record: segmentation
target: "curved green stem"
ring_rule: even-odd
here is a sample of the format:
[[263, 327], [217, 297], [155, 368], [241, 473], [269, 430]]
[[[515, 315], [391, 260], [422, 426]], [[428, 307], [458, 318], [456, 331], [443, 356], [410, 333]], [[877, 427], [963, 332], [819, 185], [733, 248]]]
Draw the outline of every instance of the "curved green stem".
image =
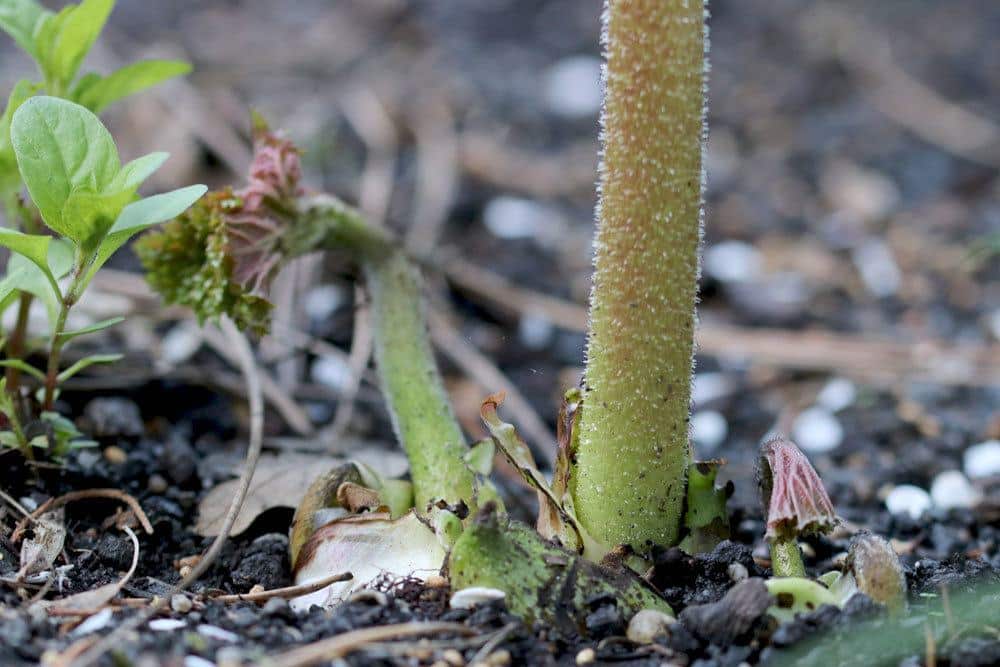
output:
[[475, 478], [463, 458], [468, 449], [460, 427], [453, 413], [428, 337], [425, 300], [420, 272], [388, 234], [368, 225], [359, 213], [330, 197], [318, 197], [308, 203], [303, 222], [288, 240], [290, 252], [296, 254], [318, 248], [329, 250], [351, 250], [360, 265], [371, 300], [376, 366], [396, 434], [410, 461], [416, 509], [423, 514], [430, 503], [441, 500], [453, 505], [463, 500], [475, 510]]
[[55, 397], [55, 393], [59, 380], [59, 371], [62, 350], [68, 340], [61, 335], [65, 329], [69, 312], [78, 300], [85, 281], [86, 267], [79, 257], [75, 264], [71, 283], [61, 300], [60, 309], [51, 333], [46, 377], [44, 387], [43, 411], [52, 410]]
[[806, 574], [801, 552], [796, 540], [792, 538], [775, 538], [769, 545], [773, 572], [775, 577], [795, 577], [804, 578]]

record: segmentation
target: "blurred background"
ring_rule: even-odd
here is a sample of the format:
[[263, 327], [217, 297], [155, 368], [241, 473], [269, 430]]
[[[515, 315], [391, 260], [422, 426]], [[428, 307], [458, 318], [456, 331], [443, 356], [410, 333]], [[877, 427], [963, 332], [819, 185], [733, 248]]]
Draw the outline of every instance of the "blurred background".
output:
[[[841, 507], [885, 505], [893, 488], [911, 483], [942, 508], [958, 487], [979, 497], [1000, 471], [1000, 102], [1000, 4], [990, 0], [888, 1], [716, 0], [712, 1], [707, 209], [693, 436], [699, 456], [729, 458], [729, 476], [746, 479], [758, 439], [772, 427], [787, 429], [817, 462]], [[118, 105], [105, 117], [127, 158], [162, 148], [173, 155], [149, 190], [202, 181], [215, 186], [242, 181], [249, 157], [248, 108], [255, 107], [303, 147], [309, 185], [338, 194], [399, 232], [413, 252], [432, 260], [433, 330], [460, 417], [471, 435], [479, 438], [478, 404], [488, 392], [510, 391], [507, 414], [542, 456], [549, 456], [560, 394], [580, 379], [590, 265], [599, 103], [599, 0], [298, 0], [292, 4], [261, 0], [121, 0], [88, 65], [102, 72], [143, 57], [178, 57], [194, 63], [194, 74]], [[292, 433], [335, 449], [355, 440], [392, 440], [367, 361], [371, 342], [363, 301], [337, 263], [309, 257], [284, 275], [276, 287], [278, 319], [274, 335], [263, 342], [274, 433]], [[151, 317], [132, 322], [120, 333], [133, 361], [129, 374], [177, 373], [221, 352], [182, 312], [158, 309], [136, 276], [112, 272], [100, 285], [91, 309], [144, 309]], [[0, 89], [6, 90], [31, 66], [7, 39], [0, 42]], [[941, 473], [958, 471], [962, 480], [933, 494]], [[114, 265], [120, 271], [137, 271], [137, 261], [123, 252]]]

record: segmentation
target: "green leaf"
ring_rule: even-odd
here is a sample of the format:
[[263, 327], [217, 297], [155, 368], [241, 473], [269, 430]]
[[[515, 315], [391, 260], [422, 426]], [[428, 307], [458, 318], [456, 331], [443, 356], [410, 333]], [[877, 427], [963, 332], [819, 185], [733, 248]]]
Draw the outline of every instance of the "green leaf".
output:
[[20, 180], [17, 170], [16, 156], [13, 149], [10, 138], [10, 127], [13, 114], [22, 104], [34, 94], [37, 89], [37, 85], [27, 80], [22, 79], [14, 86], [8, 98], [6, 109], [0, 119], [0, 179], [6, 174], [11, 174]]
[[[8, 300], [13, 301], [19, 292], [27, 292], [35, 296], [46, 306], [50, 323], [54, 323], [60, 307], [62, 297], [55, 282], [49, 279], [48, 275], [30, 260], [22, 255], [14, 254], [9, 258], [6, 275], [0, 282], [0, 305], [6, 306]], [[72, 267], [74, 254], [72, 246], [67, 240], [56, 239], [49, 245], [48, 258], [48, 273], [56, 280], [67, 274]]]
[[154, 152], [134, 160], [124, 165], [108, 188], [111, 192], [127, 192], [134, 193], [142, 183], [158, 170], [169, 157], [169, 153], [163, 152]]
[[78, 5], [68, 7], [58, 14], [50, 30], [46, 31], [46, 39], [44, 65], [46, 73], [51, 79], [61, 82], [64, 86], [73, 80], [81, 64], [102, 30], [115, 4], [114, 0], [84, 0]]
[[[29, 99], [14, 113], [11, 129], [11, 138], [21, 175], [47, 226], [80, 245], [95, 235], [104, 218], [116, 218], [121, 209], [114, 211], [110, 201], [121, 194], [105, 192], [120, 170], [118, 153], [110, 133], [93, 113], [78, 104], [52, 97], [42, 96]], [[78, 218], [79, 214], [93, 215], [97, 218]], [[66, 209], [72, 198], [72, 216]]]
[[0, 28], [9, 34], [22, 49], [37, 60], [38, 56], [35, 38], [35, 32], [42, 20], [51, 13], [38, 3], [33, 0], [0, 0]]
[[88, 271], [83, 286], [87, 286], [100, 267], [123, 245], [135, 235], [151, 227], [176, 217], [182, 213], [205, 194], [207, 187], [203, 185], [193, 185], [183, 188], [142, 199], [125, 207], [97, 250], [97, 254]]
[[123, 321], [124, 317], [113, 317], [73, 331], [65, 331], [57, 335], [62, 340], [68, 341], [80, 336], [100, 331], [111, 327]]
[[88, 74], [80, 79], [71, 94], [72, 99], [96, 113], [99, 113], [118, 100], [142, 91], [169, 79], [187, 74], [191, 71], [191, 66], [186, 62], [165, 60], [145, 60], [128, 65], [105, 77], [95, 74]]
[[57, 379], [60, 383], [64, 382], [89, 366], [97, 364], [106, 364], [113, 363], [121, 359], [125, 355], [119, 354], [103, 354], [99, 355], [90, 355], [81, 359], [59, 374]]
[[41, 270], [47, 279], [51, 282], [54, 290], [59, 291], [54, 277], [50, 271], [48, 264], [48, 255], [52, 237], [41, 235], [30, 235], [6, 228], [0, 228], [0, 245], [28, 259]]
[[44, 381], [45, 379], [45, 374], [41, 371], [20, 359], [5, 359], [0, 361], [0, 367], [7, 367], [17, 369], [34, 377], [39, 380]]

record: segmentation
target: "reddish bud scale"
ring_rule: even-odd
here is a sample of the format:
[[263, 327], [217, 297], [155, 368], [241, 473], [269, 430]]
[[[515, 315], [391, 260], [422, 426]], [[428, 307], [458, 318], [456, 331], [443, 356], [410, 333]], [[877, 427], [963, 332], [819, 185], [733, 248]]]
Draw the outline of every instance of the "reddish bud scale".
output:
[[806, 456], [793, 442], [779, 436], [765, 441], [761, 446], [757, 474], [763, 504], [767, 511], [767, 529], [766, 534], [769, 539], [794, 537], [803, 533], [828, 531], [838, 522], [832, 503], [819, 476]]

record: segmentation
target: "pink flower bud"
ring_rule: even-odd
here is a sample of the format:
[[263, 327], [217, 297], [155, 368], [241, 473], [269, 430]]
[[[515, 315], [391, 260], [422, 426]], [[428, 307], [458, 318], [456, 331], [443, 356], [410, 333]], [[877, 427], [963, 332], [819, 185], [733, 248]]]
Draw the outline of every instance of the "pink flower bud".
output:
[[758, 463], [757, 475], [762, 501], [767, 512], [767, 529], [766, 534], [769, 539], [795, 537], [803, 533], [829, 531], [838, 521], [833, 506], [819, 476], [803, 452], [793, 442], [783, 437], [777, 436], [762, 442]]

